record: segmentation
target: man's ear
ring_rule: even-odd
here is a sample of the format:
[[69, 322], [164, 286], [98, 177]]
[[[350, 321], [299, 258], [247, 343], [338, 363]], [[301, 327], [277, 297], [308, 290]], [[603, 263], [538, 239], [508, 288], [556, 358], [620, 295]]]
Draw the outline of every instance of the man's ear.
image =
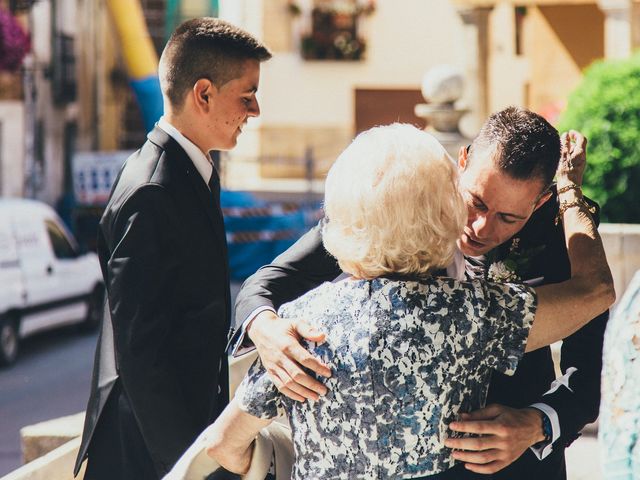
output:
[[535, 205], [534, 210], [535, 211], [538, 209], [551, 198], [553, 194], [552, 193], [551, 191], [548, 191], [542, 195], [538, 200]]
[[464, 147], [460, 147], [458, 157], [458, 167], [460, 172], [464, 171], [467, 165], [468, 157], [468, 147], [466, 146], [462, 146]]
[[213, 103], [217, 89], [209, 79], [201, 78], [193, 85], [192, 94], [196, 110], [204, 113], [208, 113]]

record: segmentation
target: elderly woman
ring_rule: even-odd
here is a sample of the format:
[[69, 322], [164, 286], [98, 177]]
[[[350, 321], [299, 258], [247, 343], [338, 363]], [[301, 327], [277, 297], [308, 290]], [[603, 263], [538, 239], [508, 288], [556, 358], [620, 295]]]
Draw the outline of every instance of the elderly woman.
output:
[[317, 401], [293, 402], [278, 392], [258, 360], [251, 368], [230, 405], [208, 432], [214, 437], [207, 452], [228, 470], [243, 473], [249, 468], [253, 441], [259, 431], [281, 413], [287, 413], [292, 429], [296, 456], [293, 479], [378, 479], [455, 478], [459, 468], [444, 442], [451, 433], [447, 427], [460, 413], [483, 407], [491, 370], [513, 374], [523, 353], [547, 345], [570, 334], [613, 303], [612, 281], [596, 228], [579, 195], [584, 159], [564, 152], [558, 184], [579, 183], [561, 195], [568, 204], [563, 216], [573, 275], [566, 283], [532, 289], [524, 285], [491, 283], [480, 280], [465, 282], [433, 275], [450, 263], [466, 219], [466, 207], [457, 189], [457, 172], [443, 148], [433, 137], [413, 127], [397, 124], [373, 129], [358, 136], [333, 165], [326, 180], [324, 246], [350, 278], [325, 284], [280, 308], [279, 316], [305, 318], [326, 333], [326, 343], [307, 347], [332, 368], [333, 376], [325, 382], [330, 392]]

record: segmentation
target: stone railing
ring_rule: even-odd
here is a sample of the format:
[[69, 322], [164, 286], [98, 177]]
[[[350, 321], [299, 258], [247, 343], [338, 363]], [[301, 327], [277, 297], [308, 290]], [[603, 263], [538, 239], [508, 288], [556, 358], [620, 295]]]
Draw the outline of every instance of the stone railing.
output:
[[[44, 455], [26, 464], [5, 476], [0, 480], [73, 480], [73, 469], [75, 461], [80, 445], [80, 436], [67, 442]], [[77, 478], [82, 479], [85, 473], [82, 470]]]
[[[84, 412], [74, 415], [51, 420], [22, 428], [20, 432], [25, 465], [0, 479], [1, 480], [73, 480], [73, 469], [80, 445], [80, 441], [84, 420]], [[232, 396], [255, 357], [255, 354], [251, 353], [230, 360], [230, 389]], [[79, 474], [77, 479], [83, 479], [86, 461]]]
[[599, 229], [602, 237], [609, 264], [613, 275], [617, 298], [621, 298], [634, 275], [636, 271], [640, 270], [640, 224], [602, 224]]

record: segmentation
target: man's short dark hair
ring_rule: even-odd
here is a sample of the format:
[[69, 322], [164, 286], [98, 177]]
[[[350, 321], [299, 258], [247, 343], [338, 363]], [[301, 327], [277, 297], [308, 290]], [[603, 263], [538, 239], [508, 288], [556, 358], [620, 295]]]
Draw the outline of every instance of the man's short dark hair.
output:
[[560, 157], [560, 140], [558, 132], [551, 124], [540, 115], [525, 109], [512, 106], [491, 115], [482, 127], [478, 137], [473, 141], [470, 151], [470, 162], [474, 151], [495, 148], [494, 159], [501, 170], [513, 178], [520, 180], [527, 180], [539, 178], [543, 183], [545, 189], [551, 184], [555, 175]]
[[177, 27], [164, 48], [160, 61], [160, 80], [163, 92], [173, 107], [178, 109], [182, 107], [186, 94], [199, 79], [206, 78], [219, 88], [229, 81], [239, 77], [242, 73], [241, 69], [246, 60], [265, 61], [272, 57], [270, 51], [251, 34], [223, 20], [210, 17], [204, 17], [186, 21]]

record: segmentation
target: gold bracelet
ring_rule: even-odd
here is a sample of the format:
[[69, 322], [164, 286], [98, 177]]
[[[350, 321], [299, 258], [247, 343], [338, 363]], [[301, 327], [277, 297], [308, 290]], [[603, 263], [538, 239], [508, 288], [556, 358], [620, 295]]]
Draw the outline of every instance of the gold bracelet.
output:
[[562, 218], [562, 216], [568, 208], [579, 207], [585, 207], [593, 215], [596, 211], [596, 206], [590, 206], [583, 198], [578, 200], [569, 202], [561, 202], [559, 208], [558, 214], [556, 215], [555, 222], [556, 227]]
[[567, 192], [572, 189], [580, 191], [582, 187], [574, 183], [571, 183], [557, 190], [557, 195]]

